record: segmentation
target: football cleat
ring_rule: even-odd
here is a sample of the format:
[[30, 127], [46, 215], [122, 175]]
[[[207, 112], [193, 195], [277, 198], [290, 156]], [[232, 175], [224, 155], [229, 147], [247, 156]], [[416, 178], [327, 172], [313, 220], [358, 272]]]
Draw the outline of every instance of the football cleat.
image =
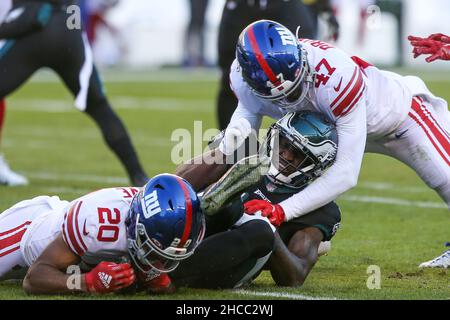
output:
[[[421, 263], [418, 268], [450, 268], [450, 249], [449, 249], [444, 252], [444, 253], [437, 257], [429, 261]], [[448, 242], [446, 245], [448, 248], [450, 245]]]
[[232, 166], [224, 176], [207, 190], [203, 195], [201, 199], [201, 208], [206, 215], [213, 215], [219, 211], [226, 202], [239, 192], [258, 182], [268, 171], [270, 163], [269, 158], [256, 155], [244, 158]]
[[0, 155], [0, 185], [15, 186], [29, 185], [29, 182], [27, 178], [11, 170], [3, 155]]
[[327, 255], [331, 249], [331, 241], [322, 241], [319, 246], [318, 249], [318, 255], [319, 257], [323, 255]]

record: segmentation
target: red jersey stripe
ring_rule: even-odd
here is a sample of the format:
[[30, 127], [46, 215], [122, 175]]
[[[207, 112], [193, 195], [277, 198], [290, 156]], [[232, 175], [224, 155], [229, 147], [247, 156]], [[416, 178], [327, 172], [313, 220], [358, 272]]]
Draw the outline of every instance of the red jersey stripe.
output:
[[450, 165], [450, 162], [445, 156], [442, 152], [437, 144], [423, 123], [411, 112], [408, 115], [421, 127], [437, 151], [443, 159], [447, 164], [448, 165]]
[[345, 111], [341, 113], [341, 116], [344, 116], [350, 112], [353, 108], [359, 101], [361, 97], [364, 92], [365, 88], [365, 86], [363, 86], [363, 87], [359, 94], [354, 100], [351, 104]]
[[20, 242], [23, 236], [27, 229], [25, 228], [19, 232], [9, 237], [0, 240], [0, 251], [16, 244]]
[[31, 221], [26, 221], [26, 222], [14, 228], [1, 233], [0, 232], [0, 237], [1, 237], [8, 234], [13, 233], [13, 232], [18, 230], [24, 227], [25, 226], [29, 226], [27, 225], [31, 224]]
[[76, 210], [75, 219], [75, 223], [77, 235], [80, 242], [82, 248], [85, 253], [87, 251], [87, 247], [85, 244], [81, 235], [79, 226], [78, 221], [78, 217], [80, 209], [82, 205], [83, 201], [80, 201], [80, 203]]
[[67, 217], [67, 232], [69, 243], [68, 243], [71, 248], [77, 255], [81, 256], [85, 253], [84, 252], [80, 246], [76, 238], [74, 230], [74, 212], [77, 205], [79, 205], [79, 202], [72, 206]]
[[[431, 113], [428, 114], [435, 123], [440, 130], [442, 134], [446, 135], [450, 140], [450, 135], [447, 131], [443, 129], [435, 119]], [[413, 100], [414, 99], [416, 99], [421, 103], [419, 104], [423, 105], [423, 99], [419, 96], [414, 96]]]
[[19, 248], [20, 250], [20, 245], [4, 252], [0, 253], [0, 257], [6, 256], [7, 255], [18, 250]]
[[341, 114], [350, 104], [356, 97], [358, 93], [361, 90], [362, 86], [366, 83], [364, 83], [361, 71], [357, 71], [358, 76], [355, 84], [353, 87], [344, 99], [340, 102], [338, 106], [333, 109], [333, 114], [337, 117], [341, 115]]
[[347, 91], [350, 87], [356, 77], [357, 67], [355, 67], [353, 74], [349, 82], [348, 82], [346, 86], [343, 90], [334, 100], [329, 107], [333, 109], [334, 106], [341, 98]]
[[447, 135], [443, 134], [440, 130], [440, 128], [437, 123], [431, 116], [431, 114], [424, 105], [422, 105], [414, 98], [412, 104], [412, 109], [416, 112], [426, 127], [430, 130], [432, 134], [446, 154], [446, 162], [450, 156], [450, 140]]

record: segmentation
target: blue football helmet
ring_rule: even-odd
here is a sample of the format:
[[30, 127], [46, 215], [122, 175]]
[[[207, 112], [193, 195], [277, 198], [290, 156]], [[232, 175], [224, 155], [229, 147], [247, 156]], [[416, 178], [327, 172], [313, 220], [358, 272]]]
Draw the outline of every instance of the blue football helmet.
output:
[[275, 183], [295, 188], [303, 188], [320, 176], [335, 162], [338, 144], [338, 137], [335, 125], [330, 121], [321, 113], [306, 110], [286, 114], [286, 115], [270, 127], [267, 137], [262, 147], [261, 152], [272, 160], [267, 176]]
[[236, 52], [236, 57], [242, 71], [242, 75], [244, 80], [253, 91], [255, 95], [263, 99], [272, 101], [289, 111], [295, 111], [306, 96], [313, 83], [313, 74], [307, 60], [307, 53], [292, 32], [282, 25], [276, 22], [268, 20], [259, 20], [246, 27], [239, 36]]
[[171, 272], [178, 266], [179, 262], [191, 256], [198, 245], [202, 241], [205, 231], [205, 219], [200, 206], [200, 201], [196, 193], [187, 181], [177, 176], [169, 174], [161, 174], [150, 179], [140, 192], [135, 195], [130, 206], [129, 215], [126, 222], [127, 232], [128, 250], [134, 265], [146, 274]]

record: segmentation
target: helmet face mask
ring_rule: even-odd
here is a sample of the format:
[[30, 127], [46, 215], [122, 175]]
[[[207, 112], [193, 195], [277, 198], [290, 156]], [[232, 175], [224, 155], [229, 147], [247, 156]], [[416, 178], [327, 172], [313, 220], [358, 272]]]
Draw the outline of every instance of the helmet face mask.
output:
[[335, 127], [329, 122], [325, 122], [323, 116], [317, 113], [308, 111], [302, 111], [294, 113], [290, 113], [271, 126], [266, 139], [261, 148], [261, 151], [271, 158], [271, 165], [267, 176], [276, 183], [282, 185], [294, 188], [302, 188], [313, 181], [318, 177], [322, 175], [325, 170], [334, 163], [337, 150], [337, 133]]
[[[134, 266], [146, 274], [168, 273], [176, 269], [180, 261], [185, 259], [192, 255], [204, 236], [205, 230], [205, 222], [203, 214], [199, 207], [199, 202], [193, 189], [181, 178], [171, 175], [159, 175], [149, 181], [143, 189], [135, 195], [130, 206], [129, 215], [126, 223], [127, 231], [128, 251]], [[155, 210], [155, 195], [158, 191], [162, 192], [157, 199], [159, 208]]]
[[289, 111], [293, 111], [297, 109], [306, 96], [311, 87], [313, 80], [313, 74], [307, 60], [307, 52], [297, 40], [295, 36], [285, 27], [273, 21], [267, 20], [260, 20], [249, 25], [240, 35], [236, 50], [236, 56], [241, 69], [243, 78], [254, 94], [262, 99], [272, 101], [281, 107]]

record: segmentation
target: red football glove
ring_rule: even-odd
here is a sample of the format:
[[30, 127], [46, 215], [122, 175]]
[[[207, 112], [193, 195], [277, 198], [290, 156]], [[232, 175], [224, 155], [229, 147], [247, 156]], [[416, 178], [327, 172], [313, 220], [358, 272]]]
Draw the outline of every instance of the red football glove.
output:
[[129, 286], [135, 282], [135, 275], [133, 269], [130, 264], [126, 263], [118, 264], [110, 262], [102, 262], [88, 273], [85, 274], [85, 280], [87, 291], [90, 293], [104, 294], [113, 292]]
[[434, 61], [438, 59], [443, 60], [450, 60], [450, 37], [442, 34], [431, 34], [428, 38], [424, 38], [412, 36], [408, 36], [408, 39], [413, 47], [414, 59], [423, 54], [428, 54], [432, 55], [424, 59], [428, 62]]
[[252, 215], [259, 211], [261, 211], [262, 216], [267, 217], [274, 226], [278, 226], [285, 221], [285, 214], [283, 209], [280, 205], [271, 203], [267, 201], [254, 199], [244, 203], [244, 211], [248, 214]]

